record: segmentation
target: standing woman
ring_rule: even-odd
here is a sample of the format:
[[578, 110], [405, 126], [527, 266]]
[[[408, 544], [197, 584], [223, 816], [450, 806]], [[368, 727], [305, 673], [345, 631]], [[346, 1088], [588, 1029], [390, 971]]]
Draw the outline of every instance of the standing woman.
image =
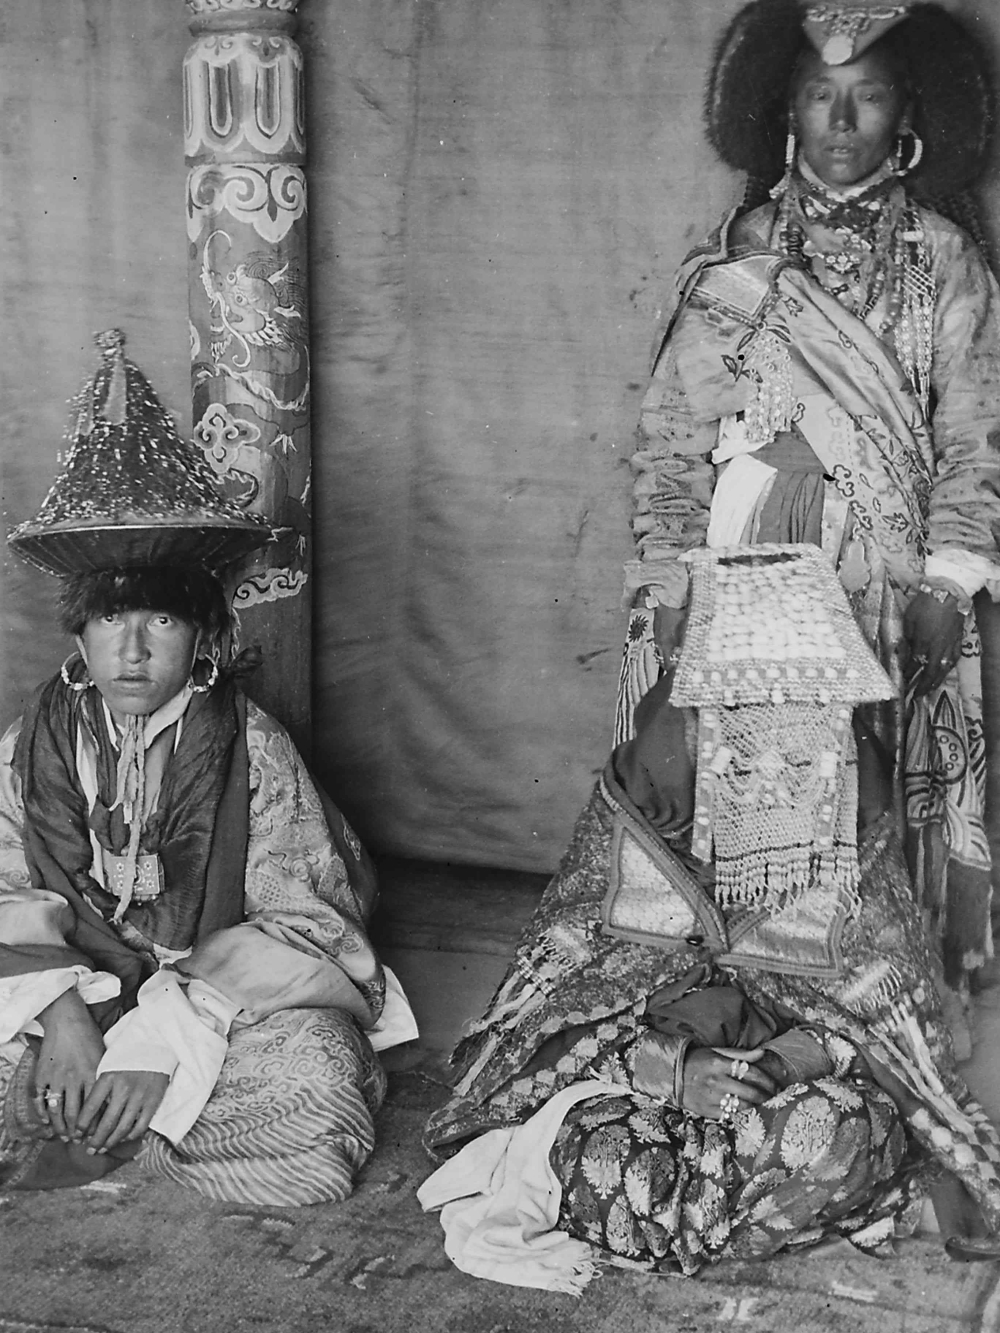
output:
[[1000, 1258], [1000, 1137], [959, 1077], [939, 991], [942, 969], [953, 997], [991, 955], [989, 850], [983, 820], [984, 745], [974, 600], [1000, 593], [1000, 294], [972, 235], [921, 199], [963, 194], [982, 164], [993, 108], [982, 58], [964, 29], [938, 6], [755, 0], [735, 17], [716, 53], [706, 104], [710, 139], [728, 163], [749, 172], [747, 203], [682, 264], [643, 411], [644, 444], [635, 458], [638, 559], [627, 568], [633, 602], [618, 708], [616, 746], [498, 994], [457, 1050], [454, 1095], [429, 1121], [427, 1147], [448, 1160], [420, 1190], [425, 1207], [441, 1206], [448, 1252], [467, 1272], [578, 1291], [595, 1252], [686, 1275], [726, 1257], [765, 1257], [837, 1236], [882, 1255], [929, 1191], [948, 1252], [957, 1259]]
[[628, 568], [635, 606], [618, 713], [617, 742], [631, 739], [633, 708], [674, 648], [688, 583], [677, 557], [693, 547], [776, 541], [811, 541], [827, 551], [849, 596], [858, 623], [897, 688], [896, 700], [856, 716], [865, 807], [896, 801], [917, 896], [942, 953], [948, 986], [964, 996], [970, 973], [992, 958], [990, 853], [983, 816], [986, 761], [977, 608], [987, 615], [1000, 590], [1000, 297], [982, 252], [970, 189], [984, 168], [995, 105], [982, 54], [961, 25], [936, 4], [800, 6], [792, 0], [756, 0], [737, 15], [718, 47], [707, 94], [708, 137], [724, 161], [748, 174], [744, 206], [682, 265], [642, 414], [643, 446], [634, 458], [638, 560]]

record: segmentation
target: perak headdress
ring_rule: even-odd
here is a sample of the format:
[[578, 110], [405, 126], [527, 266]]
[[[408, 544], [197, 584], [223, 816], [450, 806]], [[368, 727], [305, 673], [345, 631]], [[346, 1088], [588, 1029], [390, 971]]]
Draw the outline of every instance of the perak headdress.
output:
[[876, 41], [885, 38], [908, 69], [914, 106], [914, 128], [924, 143], [924, 158], [909, 179], [914, 192], [931, 200], [956, 195], [973, 185], [984, 170], [995, 119], [994, 91], [985, 54], [966, 26], [937, 4], [854, 0], [824, 4], [800, 0], [753, 0], [732, 19], [717, 47], [710, 72], [705, 109], [708, 138], [725, 163], [770, 187], [782, 176], [787, 129], [790, 82], [797, 58], [811, 46], [827, 64], [843, 64], [857, 58]]
[[94, 335], [102, 357], [100, 367], [74, 400], [65, 464], [34, 517], [14, 529], [7, 539], [14, 552], [43, 570], [61, 576], [124, 566], [202, 566], [216, 571], [267, 542], [272, 532], [265, 518], [247, 512], [223, 495], [203, 455], [192, 442], [183, 440], [141, 370], [124, 356], [124, 334], [115, 329]]
[[826, 65], [844, 64], [858, 58], [865, 50], [905, 17], [910, 4], [887, 4], [872, 0], [869, 4], [861, 0], [848, 0], [848, 3], [820, 4], [808, 4], [805, 10], [803, 31]]

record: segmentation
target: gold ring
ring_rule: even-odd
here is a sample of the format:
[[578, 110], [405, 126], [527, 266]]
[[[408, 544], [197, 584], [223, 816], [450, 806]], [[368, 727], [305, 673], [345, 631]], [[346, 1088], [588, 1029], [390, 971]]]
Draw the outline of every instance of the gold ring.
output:
[[734, 1059], [730, 1067], [730, 1077], [741, 1082], [749, 1070], [749, 1063], [741, 1059]]

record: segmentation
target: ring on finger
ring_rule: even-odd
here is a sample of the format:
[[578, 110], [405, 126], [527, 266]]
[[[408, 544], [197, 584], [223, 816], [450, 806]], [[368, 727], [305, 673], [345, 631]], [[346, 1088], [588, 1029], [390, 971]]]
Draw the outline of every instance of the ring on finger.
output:
[[45, 1097], [45, 1101], [48, 1106], [56, 1106], [60, 1105], [63, 1099], [63, 1093], [58, 1093], [48, 1092]]
[[747, 1061], [739, 1059], [734, 1059], [730, 1067], [729, 1073], [731, 1078], [738, 1081], [742, 1081], [750, 1069]]
[[731, 1123], [741, 1108], [741, 1099], [734, 1094], [726, 1094], [721, 1098], [720, 1105], [720, 1120], [724, 1123]]

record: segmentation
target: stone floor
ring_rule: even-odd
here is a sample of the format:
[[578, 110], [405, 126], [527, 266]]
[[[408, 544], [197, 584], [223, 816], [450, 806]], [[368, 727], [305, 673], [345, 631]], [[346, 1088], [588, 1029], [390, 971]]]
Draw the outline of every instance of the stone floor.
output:
[[[694, 1280], [651, 1277], [608, 1267], [580, 1299], [473, 1280], [453, 1268], [442, 1251], [440, 1224], [417, 1205], [414, 1192], [431, 1169], [418, 1144], [426, 1113], [446, 1095], [446, 1054], [465, 1019], [479, 1014], [504, 968], [508, 955], [544, 884], [538, 876], [384, 862], [382, 903], [373, 928], [384, 954], [407, 986], [422, 1027], [421, 1041], [386, 1055], [391, 1090], [378, 1122], [379, 1147], [347, 1203], [292, 1211], [213, 1204], [169, 1184], [142, 1182], [132, 1166], [84, 1190], [8, 1197], [0, 1202], [0, 1333], [320, 1333], [655, 1333], [879, 1333], [1000, 1333], [1000, 1264], [952, 1264], [932, 1239], [901, 1243], [896, 1260], [809, 1254], [760, 1264], [724, 1264]], [[1000, 1004], [984, 1011], [986, 1028], [1000, 1027]]]

